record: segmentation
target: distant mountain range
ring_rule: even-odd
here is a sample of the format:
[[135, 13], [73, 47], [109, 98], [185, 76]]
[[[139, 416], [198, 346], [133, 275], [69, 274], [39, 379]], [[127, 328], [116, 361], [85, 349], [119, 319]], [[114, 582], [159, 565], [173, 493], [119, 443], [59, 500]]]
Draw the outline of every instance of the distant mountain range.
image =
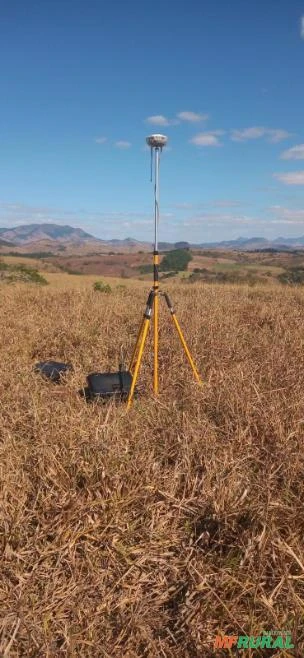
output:
[[279, 237], [272, 240], [268, 240], [262, 237], [258, 237], [246, 238], [240, 237], [234, 240], [208, 243], [203, 243], [197, 246], [200, 248], [217, 248], [241, 250], [272, 249], [300, 249], [304, 248], [304, 235], [296, 238], [291, 238]]
[[0, 238], [15, 245], [21, 245], [46, 240], [53, 240], [61, 243], [70, 242], [78, 242], [90, 240], [97, 240], [93, 236], [81, 229], [68, 226], [63, 226], [55, 224], [32, 224], [19, 226], [11, 228], [0, 228]]
[[[45, 223], [24, 225], [11, 228], [0, 228], [0, 247], [20, 247], [37, 243], [37, 247], [43, 243], [56, 247], [63, 245], [78, 246], [87, 244], [96, 247], [104, 247], [116, 249], [150, 250], [153, 246], [146, 242], [142, 242], [132, 238], [105, 240], [96, 238], [82, 229], [54, 224]], [[173, 243], [165, 242], [159, 242], [159, 250], [162, 251], [180, 248], [221, 249], [244, 250], [269, 249], [304, 249], [304, 235], [297, 238], [289, 238], [281, 237], [271, 240], [261, 237], [244, 238], [240, 237], [234, 240], [209, 242], [196, 244], [183, 241]]]

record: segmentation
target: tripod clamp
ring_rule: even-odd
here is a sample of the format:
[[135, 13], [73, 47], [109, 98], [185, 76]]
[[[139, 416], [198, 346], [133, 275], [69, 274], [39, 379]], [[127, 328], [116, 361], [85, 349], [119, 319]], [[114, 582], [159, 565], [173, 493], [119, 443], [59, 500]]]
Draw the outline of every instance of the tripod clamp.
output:
[[154, 304], [155, 292], [153, 288], [149, 293], [147, 301], [146, 308], [144, 314], [144, 318], [150, 320], [152, 315], [153, 305]]
[[147, 301], [146, 308], [144, 314], [144, 318], [150, 319], [152, 315], [154, 301], [157, 294], [165, 298], [166, 303], [171, 314], [171, 315], [175, 315], [175, 310], [173, 305], [167, 292], [158, 290], [157, 288], [156, 290], [154, 286], [149, 293], [149, 295]]
[[154, 286], [149, 293], [144, 314], [144, 318], [150, 319], [152, 315], [154, 301], [157, 294], [158, 294], [163, 297], [164, 297], [167, 304], [169, 310], [172, 315], [175, 313], [175, 310], [167, 292], [157, 289], [156, 290]]
[[175, 314], [175, 310], [171, 301], [169, 297], [168, 293], [160, 291], [160, 295], [164, 297], [171, 315], [173, 315]]

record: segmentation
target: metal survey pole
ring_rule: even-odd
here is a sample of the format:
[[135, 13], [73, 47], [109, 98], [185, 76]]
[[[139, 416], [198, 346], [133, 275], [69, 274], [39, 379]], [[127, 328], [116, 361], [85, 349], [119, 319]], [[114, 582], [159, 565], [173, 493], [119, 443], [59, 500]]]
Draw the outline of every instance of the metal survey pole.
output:
[[154, 335], [154, 362], [153, 383], [154, 393], [158, 394], [159, 389], [158, 376], [158, 367], [159, 325], [159, 263], [158, 240], [159, 216], [159, 172], [160, 154], [167, 141], [167, 137], [163, 135], [152, 135], [146, 140], [151, 149], [151, 164], [153, 157], [153, 149], [155, 153], [154, 192], [154, 240], [153, 263], [153, 271], [154, 277], [153, 281], [154, 301], [154, 313], [153, 317]]

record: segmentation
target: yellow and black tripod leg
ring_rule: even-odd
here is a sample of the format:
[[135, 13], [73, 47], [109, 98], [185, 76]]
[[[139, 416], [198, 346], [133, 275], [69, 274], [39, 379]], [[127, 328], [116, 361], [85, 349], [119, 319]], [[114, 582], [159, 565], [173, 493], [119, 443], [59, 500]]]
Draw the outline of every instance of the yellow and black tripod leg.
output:
[[137, 353], [141, 338], [145, 319], [145, 314], [142, 318], [137, 336], [136, 341], [132, 355], [130, 362], [129, 369], [129, 373], [133, 374], [134, 365], [135, 365]]
[[135, 365], [134, 372], [132, 375], [132, 383], [127, 402], [127, 409], [128, 411], [132, 403], [133, 398], [143, 354], [145, 344], [152, 314], [154, 299], [155, 295], [153, 289], [149, 294], [141, 328], [138, 337], [138, 354]]
[[174, 324], [176, 328], [178, 335], [186, 356], [192, 370], [195, 378], [200, 385], [202, 385], [202, 381], [198, 371], [192, 357], [189, 349], [187, 345], [182, 331], [176, 316], [175, 310], [173, 306], [167, 293], [162, 293], [165, 298], [168, 307]]

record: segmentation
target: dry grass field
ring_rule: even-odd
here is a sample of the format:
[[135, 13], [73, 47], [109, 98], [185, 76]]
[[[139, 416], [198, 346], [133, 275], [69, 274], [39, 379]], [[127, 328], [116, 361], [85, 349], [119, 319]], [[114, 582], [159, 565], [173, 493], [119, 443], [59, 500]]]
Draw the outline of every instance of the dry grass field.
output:
[[22, 265], [39, 270], [44, 274], [46, 272], [60, 272], [60, 269], [52, 263], [50, 263], [43, 259], [38, 259], [21, 256], [9, 256], [1, 254], [0, 262], [10, 265]]
[[[150, 396], [152, 375], [151, 348], [146, 352], [140, 379], [140, 396], [129, 413], [120, 405], [87, 405], [77, 393], [89, 372], [116, 368], [121, 345], [130, 352], [146, 299], [146, 287], [139, 284], [107, 294], [92, 291], [92, 285], [64, 286], [59, 275], [50, 275], [62, 283], [39, 288], [25, 285], [2, 286], [0, 302], [1, 345], [0, 350], [1, 509], [0, 656], [14, 658], [107, 657], [204, 658], [237, 654], [213, 648], [215, 634], [258, 635], [265, 631], [292, 630], [295, 650], [246, 650], [241, 656], [304, 656], [304, 504], [304, 292], [293, 288], [170, 284], [180, 320], [205, 382], [201, 390], [194, 384], [165, 308], [161, 319], [160, 348], [160, 399]], [[73, 362], [75, 370], [61, 385], [50, 384], [32, 371], [36, 361], [49, 358]]]
[[[130, 291], [135, 290], [137, 294], [140, 291], [148, 291], [147, 282], [131, 279], [126, 280], [118, 277], [100, 277], [96, 275], [76, 275], [64, 273], [51, 273], [41, 272], [50, 286], [51, 291], [55, 290], [67, 291], [71, 289], [78, 291], [92, 289], [95, 282], [101, 281], [109, 285], [114, 292], [119, 288]], [[124, 303], [122, 298], [120, 303]]]

